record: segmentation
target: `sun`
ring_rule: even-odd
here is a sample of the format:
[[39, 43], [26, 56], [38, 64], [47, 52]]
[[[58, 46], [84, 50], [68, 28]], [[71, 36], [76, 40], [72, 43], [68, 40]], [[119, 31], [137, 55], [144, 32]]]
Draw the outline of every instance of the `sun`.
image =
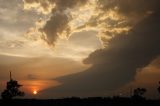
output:
[[33, 93], [35, 95], [38, 93], [37, 90], [34, 90]]

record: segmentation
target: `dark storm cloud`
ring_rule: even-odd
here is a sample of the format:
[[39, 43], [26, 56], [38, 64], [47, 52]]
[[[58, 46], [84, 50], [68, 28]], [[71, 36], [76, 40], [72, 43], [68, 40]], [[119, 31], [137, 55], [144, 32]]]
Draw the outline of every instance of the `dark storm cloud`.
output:
[[[83, 72], [59, 78], [60, 79], [56, 79], [64, 84], [56, 88], [52, 88], [45, 91], [51, 94], [56, 92], [57, 96], [66, 95], [64, 96], [70, 95], [87, 96], [95, 93], [93, 92], [113, 90], [133, 80], [136, 74], [136, 69], [144, 67], [147, 65], [160, 54], [160, 49], [159, 44], [160, 38], [159, 34], [160, 34], [159, 30], [160, 16], [159, 12], [160, 8], [160, 0], [98, 0], [97, 9], [102, 11], [96, 16], [91, 18], [90, 22], [88, 22], [90, 26], [95, 27], [99, 25], [99, 24], [108, 23], [114, 28], [119, 24], [119, 28], [126, 26], [130, 26], [133, 28], [127, 33], [122, 33], [118, 36], [113, 37], [110, 41], [106, 40], [107, 44], [106, 48], [98, 50], [90, 54], [88, 58], [84, 60], [84, 64], [92, 64], [91, 68]], [[59, 35], [63, 35], [65, 30], [66, 35], [70, 33], [70, 28], [68, 24], [72, 19], [69, 13], [67, 14], [69, 9], [77, 8], [86, 3], [87, 0], [45, 0], [48, 2], [57, 5], [53, 9], [51, 13], [51, 17], [46, 24], [41, 30], [45, 34], [41, 37], [49, 44], [53, 46]], [[110, 17], [100, 21], [100, 18], [103, 18], [109, 10], [115, 11], [119, 14], [125, 17], [121, 20], [114, 20], [110, 19]], [[24, 0], [31, 4], [37, 2], [35, 3], [45, 4], [45, 1], [41, 0]], [[110, 32], [109, 36], [110, 35], [118, 33]], [[47, 4], [41, 7], [46, 8]], [[104, 28], [108, 29], [105, 25]], [[118, 23], [124, 22], [125, 22], [121, 24]], [[105, 34], [107, 35], [107, 31]], [[105, 42], [105, 38], [103, 41]]]
[[[69, 21], [69, 17], [68, 19], [67, 15], [59, 13], [58, 13], [54, 15], [53, 15], [49, 21], [47, 23], [42, 30], [45, 32], [46, 36], [46, 37], [43, 38], [47, 43], [51, 45], [54, 44], [54, 43], [58, 37], [58, 33], [60, 34], [66, 29], [68, 29], [69, 32], [69, 26], [67, 25]], [[67, 33], [69, 33], [68, 31]]]
[[[142, 0], [98, 0], [97, 3], [97, 10], [101, 11], [98, 15], [92, 16], [88, 23], [87, 24], [88, 26], [95, 27], [101, 24], [104, 25], [104, 30], [100, 31], [103, 33], [109, 36], [113, 36], [118, 34], [117, 33], [116, 31], [111, 31], [113, 30], [117, 28], [117, 29], [121, 30], [124, 28], [131, 27], [131, 28], [136, 24], [142, 20], [146, 17], [148, 16], [156, 11], [158, 11], [160, 8], [159, 6], [160, 2], [159, 0], [148, 0], [150, 1]], [[115, 14], [111, 14], [114, 16], [109, 16], [109, 15], [111, 12], [115, 12]], [[105, 40], [103, 37], [102, 40], [106, 41]], [[109, 17], [107, 17], [108, 14]], [[97, 12], [98, 14], [98, 11]]]
[[156, 58], [150, 65], [156, 67], [156, 68], [160, 68], [160, 56]]
[[[58, 79], [57, 80], [63, 83], [62, 85], [56, 88], [52, 88], [45, 91], [49, 92], [57, 96], [65, 96], [69, 95], [78, 96], [86, 96], [93, 95], [96, 93], [94, 92], [103, 91], [107, 91], [117, 89], [122, 86], [133, 80], [136, 74], [136, 70], [139, 68], [142, 68], [149, 64], [152, 60], [158, 57], [160, 53], [160, 30], [159, 32], [160, 24], [160, 14], [158, 9], [156, 9], [158, 5], [158, 1], [156, 2], [147, 1], [142, 5], [147, 8], [145, 10], [147, 11], [152, 9], [148, 7], [153, 7], [154, 9], [153, 8], [154, 13], [151, 14], [147, 17], [140, 21], [126, 34], [122, 34], [118, 36], [116, 36], [112, 39], [109, 42], [107, 47], [103, 49], [97, 50], [94, 52], [90, 54], [88, 58], [84, 60], [84, 63], [88, 64], [92, 64], [91, 68], [83, 72], [75, 74], [68, 76], [62, 77]], [[131, 11], [127, 14], [134, 11], [138, 11], [138, 7], [134, 9], [130, 9], [130, 7], [125, 7]], [[129, 0], [131, 4], [136, 6], [138, 4], [134, 1], [132, 2]], [[125, 5], [118, 4], [118, 5], [123, 6]], [[117, 0], [117, 1], [121, 1], [122, 2], [121, 0]], [[140, 0], [141, 4], [142, 0]], [[151, 6], [146, 6], [149, 5]]]
[[[45, 34], [42, 34], [42, 39], [43, 39], [50, 45], [54, 45], [55, 42], [60, 35], [64, 35], [61, 33], [65, 33], [65, 35], [63, 36], [65, 36], [69, 35], [70, 31], [70, 29], [69, 25], [68, 25], [72, 18], [68, 15], [70, 14], [64, 13], [68, 10], [66, 9], [73, 9], [75, 7], [79, 7], [87, 2], [87, 0], [45, 0], [47, 1], [39, 0], [25, 0], [25, 3], [27, 3], [31, 5], [34, 3], [39, 3], [42, 8], [43, 8], [44, 12], [47, 12], [44, 10], [49, 10], [45, 8], [51, 8], [50, 5], [50, 4], [54, 5], [55, 3], [55, 7], [52, 9], [51, 14], [52, 15], [50, 19], [51, 20], [48, 20], [45, 26], [41, 29], [40, 30]], [[64, 31], [66, 32], [63, 32]]]
[[160, 8], [159, 5], [160, 1], [158, 0], [147, 0], [149, 1], [143, 0], [133, 0], [135, 1], [131, 0], [98, 0], [98, 4], [99, 4], [101, 9], [105, 10], [113, 8], [118, 7], [119, 11], [122, 13], [127, 15], [130, 14], [134, 13], [137, 14], [143, 13], [143, 14], [148, 11], [152, 11], [157, 10]]
[[156, 11], [160, 9], [160, 5], [159, 7], [160, 1], [158, 0], [147, 0], [149, 1], [143, 0], [98, 0], [98, 4], [101, 10], [105, 12], [105, 11], [109, 9], [113, 9], [117, 8], [118, 12], [121, 14], [125, 15], [129, 20], [131, 24], [135, 24], [133, 23], [140, 20], [138, 19], [140, 19], [146, 16], [146, 15]]
[[72, 19], [73, 18], [69, 17], [69, 14], [66, 14], [63, 12], [70, 8], [74, 8], [76, 6], [80, 6], [86, 2], [86, 0], [56, 0], [55, 2], [56, 6], [55, 10], [52, 11], [52, 16], [51, 18], [47, 23], [42, 30], [43, 31], [45, 32], [46, 36], [45, 35], [45, 40], [48, 44], [52, 45], [53, 43], [53, 46], [55, 42], [60, 35], [62, 35], [63, 31], [65, 31], [65, 35], [63, 36], [68, 36], [70, 33], [70, 28], [68, 24], [69, 24], [69, 23]]

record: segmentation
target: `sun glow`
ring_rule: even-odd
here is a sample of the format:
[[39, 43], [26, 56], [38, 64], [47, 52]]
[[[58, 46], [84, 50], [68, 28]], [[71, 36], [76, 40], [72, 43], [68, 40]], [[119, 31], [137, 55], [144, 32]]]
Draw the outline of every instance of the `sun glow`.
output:
[[33, 93], [35, 95], [38, 93], [37, 90], [34, 90]]

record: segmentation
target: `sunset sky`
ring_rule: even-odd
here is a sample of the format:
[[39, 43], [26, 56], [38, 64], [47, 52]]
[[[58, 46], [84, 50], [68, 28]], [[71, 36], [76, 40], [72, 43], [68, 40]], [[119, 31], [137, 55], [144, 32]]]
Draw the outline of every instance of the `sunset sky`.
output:
[[5, 89], [6, 83], [9, 79], [9, 72], [12, 70], [13, 78], [19, 81], [24, 86], [20, 89], [26, 93], [25, 98], [53, 98], [77, 96], [83, 97], [100, 96], [110, 96], [117, 95], [130, 96], [132, 89], [139, 87], [145, 87], [147, 90], [146, 97], [151, 98], [156, 98], [159, 96], [157, 91], [158, 83], [160, 80], [160, 0], [0, 0], [0, 93]]

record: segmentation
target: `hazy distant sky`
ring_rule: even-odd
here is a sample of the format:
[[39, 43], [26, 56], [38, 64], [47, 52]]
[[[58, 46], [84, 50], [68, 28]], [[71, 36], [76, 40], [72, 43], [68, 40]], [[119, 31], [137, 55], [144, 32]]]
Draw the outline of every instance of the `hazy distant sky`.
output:
[[[129, 96], [131, 88], [144, 87], [148, 89], [146, 96], [151, 98], [158, 97], [157, 87], [160, 80], [160, 30], [160, 0], [0, 0], [0, 79], [0, 91], [3, 91], [6, 82], [9, 78], [9, 71], [11, 70], [13, 74], [13, 79], [17, 80], [24, 85], [22, 88], [26, 93], [26, 98], [51, 98], [75, 96], [79, 96], [83, 97], [90, 96], [105, 96], [120, 95]], [[36, 96], [31, 93], [35, 90], [39, 91]]]

